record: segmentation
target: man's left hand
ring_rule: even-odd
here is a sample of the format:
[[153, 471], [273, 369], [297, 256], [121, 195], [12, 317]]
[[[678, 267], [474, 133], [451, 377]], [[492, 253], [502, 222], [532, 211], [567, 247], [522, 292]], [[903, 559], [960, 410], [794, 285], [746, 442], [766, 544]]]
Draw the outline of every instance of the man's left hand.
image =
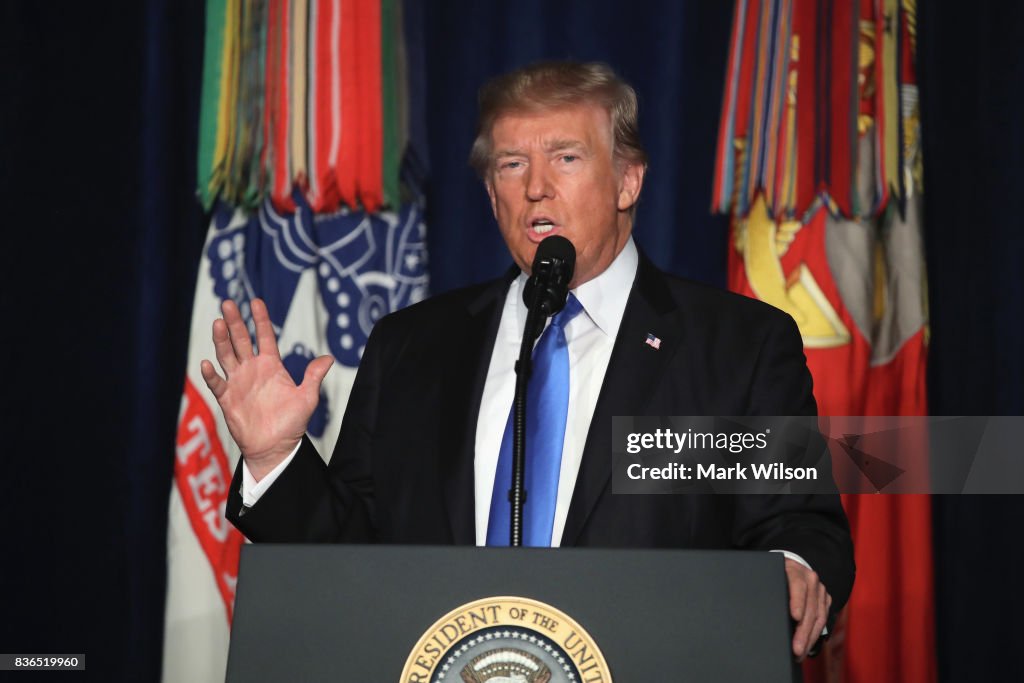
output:
[[821, 635], [827, 620], [828, 612], [832, 600], [816, 573], [807, 567], [786, 557], [785, 566], [789, 591], [790, 616], [797, 622], [792, 644], [793, 652], [798, 661], [802, 661]]

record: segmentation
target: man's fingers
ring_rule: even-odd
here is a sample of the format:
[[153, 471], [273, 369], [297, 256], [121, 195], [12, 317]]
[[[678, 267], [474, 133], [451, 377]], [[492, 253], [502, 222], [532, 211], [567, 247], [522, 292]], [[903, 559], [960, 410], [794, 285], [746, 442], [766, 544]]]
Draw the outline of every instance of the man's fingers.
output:
[[820, 596], [819, 605], [819, 615], [818, 619], [817, 630], [812, 632], [812, 638], [818, 637], [826, 625], [831, 604], [831, 598], [824, 584], [819, 583], [819, 592]]
[[828, 595], [823, 584], [819, 584], [819, 592], [820, 598], [818, 604], [817, 615], [810, 632], [807, 644], [808, 650], [812, 647], [821, 634], [826, 624], [828, 615]]
[[259, 354], [263, 356], [279, 357], [279, 353], [277, 342], [265, 303], [262, 299], [257, 298], [252, 300], [251, 305], [251, 309], [255, 326], [256, 338]]
[[808, 593], [808, 608], [805, 614], [804, 621], [799, 624], [796, 635], [794, 636], [793, 649], [798, 661], [803, 661], [821, 635], [827, 620], [827, 594], [823, 585], [815, 579]]
[[329, 355], [325, 355], [315, 359], [308, 364], [305, 371], [302, 386], [319, 392], [319, 388], [323, 380], [327, 373], [333, 365], [334, 361], [333, 357]]
[[803, 619], [798, 621], [797, 627], [793, 639], [793, 654], [801, 661], [806, 655], [812, 642], [813, 634], [812, 636], [815, 618], [811, 618], [816, 610], [810, 604], [807, 610], [805, 610]]
[[809, 627], [805, 620], [808, 603], [807, 585], [800, 574], [787, 573], [789, 581], [790, 610], [791, 616], [797, 623], [792, 643], [793, 654], [801, 660], [808, 650], [806, 644]]
[[789, 574], [789, 602], [791, 617], [798, 622], [802, 621], [805, 612], [807, 607], [807, 584], [800, 575]]
[[239, 365], [234, 349], [232, 345], [227, 325], [224, 320], [220, 319], [214, 321], [212, 334], [215, 350], [216, 357], [222, 369], [226, 375], [230, 375]]
[[239, 362], [243, 362], [253, 357], [253, 349], [249, 332], [234, 301], [226, 298], [222, 304], [222, 311], [229, 334], [234, 354]]
[[211, 362], [204, 359], [201, 363], [201, 373], [208, 387], [217, 399], [219, 400], [227, 388], [227, 383], [216, 372]]

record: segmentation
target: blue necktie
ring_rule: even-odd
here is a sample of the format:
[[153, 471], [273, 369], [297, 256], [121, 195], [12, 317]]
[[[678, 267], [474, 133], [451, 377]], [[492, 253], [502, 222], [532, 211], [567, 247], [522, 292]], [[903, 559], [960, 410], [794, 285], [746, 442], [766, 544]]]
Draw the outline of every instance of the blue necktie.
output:
[[[569, 390], [569, 361], [564, 327], [584, 308], [571, 293], [563, 310], [555, 315], [534, 349], [532, 377], [527, 391], [525, 482], [527, 497], [523, 512], [523, 546], [549, 547], [551, 542], [568, 408]], [[501, 446], [492, 495], [487, 535], [487, 546], [509, 546], [510, 506], [507, 493], [511, 486], [513, 405], [507, 422]]]

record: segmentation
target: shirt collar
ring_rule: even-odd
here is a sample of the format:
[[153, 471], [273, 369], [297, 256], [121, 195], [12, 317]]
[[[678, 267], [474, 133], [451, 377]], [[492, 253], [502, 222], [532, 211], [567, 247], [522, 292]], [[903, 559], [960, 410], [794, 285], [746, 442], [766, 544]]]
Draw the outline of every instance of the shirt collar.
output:
[[598, 328], [612, 338], [616, 336], [624, 314], [624, 310], [634, 281], [638, 266], [638, 252], [631, 236], [622, 250], [609, 267], [598, 276], [581, 285], [572, 291], [583, 306], [585, 311]]
[[[605, 271], [571, 291], [583, 306], [586, 314], [601, 331], [610, 337], [615, 338], [622, 321], [626, 304], [635, 278], [638, 266], [638, 251], [631, 235], [625, 246]], [[522, 272], [511, 285], [507, 305], [514, 305], [518, 322], [516, 327], [520, 335], [526, 318], [527, 310], [521, 294], [528, 276]]]

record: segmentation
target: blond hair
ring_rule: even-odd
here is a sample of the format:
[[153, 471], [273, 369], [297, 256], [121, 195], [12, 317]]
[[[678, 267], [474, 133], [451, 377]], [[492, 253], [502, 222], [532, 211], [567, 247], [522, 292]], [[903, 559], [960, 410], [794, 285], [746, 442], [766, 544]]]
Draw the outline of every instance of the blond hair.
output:
[[470, 152], [470, 165], [485, 182], [492, 162], [492, 127], [500, 116], [510, 113], [528, 113], [593, 102], [603, 107], [610, 116], [614, 138], [613, 151], [616, 160], [647, 165], [647, 156], [640, 142], [638, 131], [638, 106], [636, 93], [630, 85], [618, 77], [608, 65], [596, 62], [584, 63], [560, 61], [536, 63], [491, 79], [481, 87], [478, 98], [479, 110], [477, 134]]

